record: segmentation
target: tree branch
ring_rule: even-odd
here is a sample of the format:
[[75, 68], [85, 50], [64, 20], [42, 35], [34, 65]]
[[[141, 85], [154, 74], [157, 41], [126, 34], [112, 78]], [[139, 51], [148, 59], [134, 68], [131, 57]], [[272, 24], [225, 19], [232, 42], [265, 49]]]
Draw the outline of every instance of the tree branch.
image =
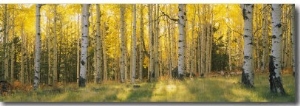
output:
[[165, 13], [165, 12], [161, 11], [163, 17], [164, 16], [165, 16], [169, 19], [176, 22], [180, 19], [171, 18], [168, 14]]

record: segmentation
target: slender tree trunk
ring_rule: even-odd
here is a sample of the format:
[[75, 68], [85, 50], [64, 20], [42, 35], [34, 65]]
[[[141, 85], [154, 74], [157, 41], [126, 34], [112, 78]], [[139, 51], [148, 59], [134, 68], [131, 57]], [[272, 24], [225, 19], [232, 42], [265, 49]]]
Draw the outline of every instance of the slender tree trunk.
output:
[[153, 48], [153, 42], [154, 44], [153, 39], [152, 22], [153, 22], [152, 19], [152, 10], [153, 6], [150, 4], [148, 4], [148, 8], [149, 24], [149, 35], [148, 33], [149, 37], [149, 55], [150, 53], [149, 59], [150, 61], [148, 69], [148, 74], [150, 82], [152, 82], [154, 77], [154, 60], [153, 51], [154, 53]]
[[131, 41], [132, 43], [131, 48], [132, 46], [131, 51], [132, 51], [131, 56], [131, 67], [130, 65], [131, 71], [131, 83], [133, 83], [134, 85], [136, 76], [135, 74], [136, 68], [136, 60], [137, 54], [136, 39], [136, 6], [137, 5], [133, 4], [133, 10], [132, 8], [133, 18], [133, 33], [131, 39], [132, 37], [132, 41]]
[[295, 33], [296, 35], [295, 31], [295, 27], [294, 22], [295, 24], [295, 18], [294, 14], [296, 13], [295, 10], [295, 4], [292, 4], [291, 13], [291, 40], [292, 38], [291, 42], [292, 40], [291, 46], [292, 44], [292, 63], [293, 75], [295, 78], [295, 60], [296, 56], [295, 45], [295, 35], [296, 37]]
[[126, 50], [125, 35], [125, 28], [124, 30], [125, 26], [125, 21], [124, 17], [125, 11], [124, 4], [120, 4], [120, 13], [121, 17], [120, 18], [121, 22], [120, 20], [121, 24], [120, 28], [121, 30], [121, 56], [120, 63], [121, 61], [120, 65], [121, 63], [120, 67], [121, 81], [123, 84], [125, 81], [125, 74], [126, 76], [125, 71], [126, 69], [124, 68], [127, 68], [125, 64], [126, 58], [126, 53], [125, 48]]
[[272, 4], [272, 46], [270, 59], [269, 70], [270, 76], [269, 74], [270, 89], [272, 93], [278, 93], [284, 95], [285, 95], [285, 91], [283, 87], [283, 84], [281, 80], [281, 53], [281, 44], [282, 28], [282, 24], [280, 20], [281, 18], [281, 5], [279, 4]]
[[142, 80], [143, 74], [143, 61], [144, 63], [143, 58], [144, 58], [143, 51], [142, 46], [143, 48], [142, 44], [143, 46], [143, 39], [142, 41], [144, 33], [144, 29], [143, 26], [144, 28], [143, 19], [143, 5], [139, 5], [141, 6], [140, 13], [140, 35], [139, 39], [140, 37], [139, 42], [140, 42], [139, 49], [139, 56], [140, 54], [139, 59], [139, 79]]
[[268, 50], [266, 45], [268, 40], [267, 41], [268, 36], [267, 27], [268, 26], [267, 21], [267, 11], [265, 7], [265, 4], [263, 4], [262, 8], [263, 8], [262, 18], [263, 16], [262, 21], [263, 21], [262, 28], [263, 28], [262, 31], [263, 29], [262, 35], [263, 39], [262, 44], [263, 42], [262, 47], [263, 50], [261, 51], [263, 52], [262, 56], [262, 60], [261, 64], [262, 62], [261, 71], [264, 72], [265, 72], [266, 63], [267, 51]]
[[[172, 72], [172, 67], [173, 69], [172, 62], [172, 41], [171, 30], [170, 26], [171, 28], [170, 21], [171, 20], [167, 20], [167, 29], [168, 33], [167, 31], [168, 35], [167, 33], [168, 37], [167, 36], [168, 40], [168, 44], [169, 50], [168, 48], [169, 52], [168, 51], [169, 55], [168, 58], [168, 62], [169, 66], [168, 64], [169, 68], [169, 79], [172, 75], [173, 77]], [[170, 11], [172, 10], [167, 8], [165, 9], [168, 9], [169, 13], [172, 13]]]
[[100, 9], [99, 4], [96, 4], [96, 13], [97, 17], [96, 21], [97, 19], [96, 30], [97, 31], [96, 38], [96, 70], [95, 79], [95, 83], [100, 83], [101, 76], [100, 78], [100, 73], [102, 66], [101, 68], [102, 63], [101, 59], [102, 55], [101, 56], [102, 52], [100, 49], [101, 45], [102, 47], [101, 42], [100, 23], [101, 23], [100, 20], [101, 20], [100, 17], [101, 19], [100, 13]]
[[[107, 67], [107, 62], [106, 47], [106, 43], [104, 43], [105, 39], [105, 37], [107, 34], [108, 33], [104, 33], [102, 36], [104, 37], [101, 37], [101, 42], [99, 43], [101, 43], [103, 47], [102, 48], [103, 54], [102, 52], [103, 56], [103, 80], [106, 81], [108, 80], [107, 75], [107, 69], [108, 65]], [[108, 27], [107, 26], [106, 22], [104, 25], [104, 28]], [[107, 31], [105, 30], [104, 30], [105, 32]]]
[[77, 17], [78, 21], [77, 19], [78, 24], [77, 22], [78, 27], [77, 34], [78, 34], [77, 43], [77, 51], [76, 49], [77, 53], [77, 60], [76, 58], [77, 62], [76, 64], [77, 66], [77, 76], [76, 74], [77, 83], [79, 83], [79, 78], [80, 74], [79, 76], [80, 72], [80, 46], [81, 48], [80, 44], [81, 46], [80, 41], [81, 41], [79, 37], [80, 37], [80, 21], [79, 20], [80, 16], [78, 13], [78, 19]]
[[179, 11], [178, 15], [179, 19], [179, 33], [178, 50], [178, 77], [179, 79], [183, 79], [183, 77], [185, 70], [184, 62], [185, 58], [185, 38], [186, 32], [185, 34], [186, 18], [186, 4], [179, 4]]
[[[14, 69], [15, 65], [15, 43], [17, 42], [14, 41], [15, 37], [15, 33], [14, 28], [16, 27], [12, 27], [11, 31], [12, 29], [11, 44], [11, 55], [10, 53], [11, 57], [11, 69], [10, 67], [11, 71], [10, 75], [11, 73], [10, 82], [14, 82], [15, 78], [14, 80], [14, 71], [15, 67]], [[12, 15], [11, 19], [12, 17], [12, 25], [16, 24], [14, 22], [14, 10], [12, 10], [13, 17]]]
[[8, 58], [9, 52], [8, 47], [7, 45], [9, 36], [8, 35], [8, 13], [7, 4], [5, 4], [4, 7], [4, 20], [3, 18], [4, 22], [3, 20], [4, 28], [4, 39], [3, 37], [4, 41], [3, 43], [4, 45], [4, 71], [5, 69], [4, 74], [4, 80], [8, 80], [9, 75], [8, 74], [9, 70], [8, 72], [9, 65], [8, 67], [9, 60], [9, 56]]
[[20, 34], [21, 32], [21, 42], [22, 40], [21, 47], [21, 66], [20, 79], [19, 79], [22, 85], [23, 84], [25, 83], [24, 79], [25, 81], [24, 77], [25, 67], [25, 63], [26, 51], [25, 53], [26, 49], [26, 44], [25, 43], [26, 41], [24, 33], [24, 22], [22, 22], [21, 27]]
[[156, 20], [160, 18], [156, 18], [159, 16], [158, 12], [159, 14], [158, 10], [159, 12], [159, 4], [156, 4], [154, 10], [155, 15], [154, 16], [154, 20], [155, 20], [154, 24], [155, 30], [156, 31], [154, 35], [154, 39], [153, 37], [154, 41], [153, 43], [154, 45], [154, 68], [155, 80], [157, 80], [159, 76], [160, 71], [159, 68], [160, 67], [159, 60], [159, 48], [161, 48], [157, 45], [159, 45], [158, 35], [159, 37], [159, 20]]
[[40, 66], [41, 50], [41, 39], [40, 24], [40, 9], [42, 5], [40, 4], [36, 4], [36, 32], [35, 47], [35, 51], [34, 66], [34, 90], [37, 90], [39, 85], [40, 79]]
[[253, 40], [252, 30], [253, 26], [252, 28], [253, 6], [255, 5], [251, 4], [242, 4], [242, 8], [244, 21], [244, 62], [242, 76], [242, 83], [247, 86], [249, 87], [253, 87], [254, 85], [254, 78], [253, 67], [252, 60], [253, 62], [252, 51], [252, 47], [253, 43], [252, 38]]
[[54, 5], [54, 20], [53, 24], [54, 22], [53, 29], [54, 27], [53, 40], [53, 68], [52, 66], [53, 70], [52, 68], [53, 74], [53, 85], [57, 85], [58, 76], [57, 73], [58, 67], [57, 69], [58, 65], [57, 63], [58, 61], [58, 56], [57, 52], [58, 54], [57, 47], [58, 49], [57, 38], [56, 30], [57, 32], [56, 25], [57, 17], [56, 19], [57, 15], [57, 5]]
[[85, 87], [86, 85], [86, 80], [87, 64], [87, 54], [88, 50], [87, 52], [88, 44], [88, 39], [89, 29], [88, 31], [89, 25], [89, 4], [83, 4], [82, 7], [82, 34], [81, 51], [80, 68], [79, 86], [80, 87]]

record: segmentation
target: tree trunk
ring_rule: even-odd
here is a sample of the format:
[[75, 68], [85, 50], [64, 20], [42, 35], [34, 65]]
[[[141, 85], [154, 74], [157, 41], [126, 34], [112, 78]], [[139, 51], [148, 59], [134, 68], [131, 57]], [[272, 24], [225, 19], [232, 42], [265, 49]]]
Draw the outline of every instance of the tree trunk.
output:
[[42, 5], [40, 4], [36, 4], [36, 32], [35, 47], [35, 51], [34, 66], [34, 90], [37, 90], [39, 85], [40, 79], [40, 66], [41, 50], [41, 40], [40, 25], [40, 9]]
[[267, 41], [268, 35], [268, 31], [267, 26], [268, 28], [267, 19], [267, 12], [268, 12], [265, 7], [265, 5], [264, 3], [262, 7], [263, 9], [263, 13], [262, 17], [263, 15], [262, 22], [263, 20], [262, 29], [263, 27], [262, 31], [263, 29], [262, 35], [263, 39], [262, 44], [263, 42], [262, 48], [263, 48], [262, 52], [263, 52], [262, 56], [262, 60], [261, 64], [262, 62], [261, 71], [264, 72], [265, 72], [266, 62], [267, 53], [268, 47], [266, 46], [268, 39]]
[[135, 84], [133, 83], [135, 83], [135, 79], [136, 75], [135, 76], [136, 66], [136, 59], [137, 55], [136, 40], [136, 6], [137, 5], [133, 4], [133, 10], [132, 8], [133, 18], [133, 33], [131, 39], [132, 37], [132, 41], [131, 41], [132, 43], [131, 48], [132, 46], [131, 50], [132, 52], [131, 55], [131, 67], [130, 65], [131, 71], [131, 83]]
[[4, 43], [4, 71], [5, 69], [4, 74], [4, 80], [8, 80], [9, 75], [8, 74], [9, 70], [8, 72], [9, 68], [8, 64], [9, 62], [9, 56], [8, 58], [9, 52], [8, 47], [7, 45], [9, 36], [8, 35], [8, 22], [7, 24], [8, 20], [8, 13], [7, 4], [5, 4], [4, 7], [4, 17], [3, 21], [4, 27], [4, 38], [3, 38], [4, 40], [3, 45]]
[[153, 42], [154, 44], [153, 38], [154, 36], [152, 28], [153, 28], [152, 25], [153, 20], [152, 19], [152, 9], [153, 7], [150, 3], [148, 6], [149, 25], [149, 35], [148, 33], [149, 39], [149, 55], [150, 53], [149, 59], [149, 63], [150, 61], [148, 68], [148, 74], [150, 82], [152, 82], [154, 77], [154, 58], [153, 51], [154, 53], [153, 48]]
[[101, 24], [100, 19], [101, 21], [100, 17], [101, 19], [100, 13], [100, 9], [99, 4], [96, 4], [96, 13], [97, 17], [96, 21], [97, 19], [96, 30], [97, 31], [96, 38], [96, 70], [95, 79], [95, 83], [100, 83], [100, 78], [101, 80], [100, 74], [102, 63], [101, 58], [102, 60], [101, 56], [102, 58], [102, 52], [100, 48], [103, 45], [101, 45], [100, 24]]
[[120, 67], [121, 81], [123, 84], [125, 81], [125, 74], [126, 76], [125, 71], [126, 69], [124, 68], [127, 68], [125, 64], [126, 58], [126, 53], [125, 48], [126, 50], [125, 35], [125, 24], [124, 26], [125, 22], [124, 16], [125, 12], [125, 9], [123, 4], [120, 4], [120, 16], [121, 14], [120, 18], [121, 26], [120, 25], [121, 29], [121, 56], [120, 63], [121, 61], [120, 65], [121, 63]]
[[294, 16], [296, 12], [295, 11], [295, 4], [292, 4], [291, 13], [291, 40], [292, 38], [291, 42], [292, 40], [291, 46], [292, 44], [292, 63], [293, 75], [295, 78], [295, 60], [296, 56], [295, 47], [295, 33], [296, 35], [295, 30], [295, 24], [294, 26], [295, 20], [295, 16]]
[[281, 44], [282, 28], [282, 24], [280, 20], [281, 18], [281, 5], [279, 4], [272, 4], [272, 46], [270, 59], [269, 70], [270, 76], [269, 74], [270, 89], [272, 93], [278, 93], [284, 95], [285, 95], [285, 91], [281, 80], [281, 59]]
[[143, 48], [143, 42], [142, 38], [143, 40], [144, 31], [142, 30], [144, 30], [143, 26], [144, 28], [143, 19], [143, 5], [139, 5], [141, 6], [140, 13], [140, 35], [139, 39], [140, 37], [139, 42], [140, 42], [139, 47], [139, 56], [140, 54], [139, 59], [139, 79], [142, 80], [143, 76], [143, 57], [144, 59], [143, 51], [142, 46]]
[[[101, 37], [101, 41], [100, 44], [102, 44], [102, 48], [103, 54], [102, 52], [103, 56], [103, 79], [104, 81], [108, 80], [107, 75], [107, 69], [108, 65], [107, 67], [107, 62], [106, 47], [106, 43], [104, 43], [105, 39], [106, 34], [107, 36], [106, 30], [103, 31], [105, 32], [102, 36], [104, 37]], [[107, 26], [106, 22], [104, 25], [104, 28], [108, 27]]]
[[253, 26], [252, 28], [253, 6], [255, 5], [251, 4], [242, 4], [242, 8], [244, 21], [244, 62], [242, 76], [242, 83], [247, 86], [250, 87], [254, 87], [254, 78], [253, 67], [252, 60], [253, 62], [252, 51], [252, 47], [253, 43], [252, 38], [253, 40], [252, 30]]
[[154, 75], [155, 80], [157, 80], [159, 76], [159, 71], [160, 73], [159, 67], [160, 63], [159, 65], [159, 48], [161, 48], [157, 45], [159, 45], [158, 35], [159, 37], [159, 18], [156, 18], [159, 16], [158, 12], [159, 14], [158, 10], [159, 12], [159, 4], [156, 4], [154, 8], [154, 21], [155, 19], [154, 24], [155, 32], [154, 36], [153, 40], [154, 38], [153, 46], [154, 46], [153, 50], [154, 48], [154, 72], [155, 70]]
[[80, 87], [85, 87], [86, 85], [86, 80], [87, 64], [87, 56], [88, 50], [87, 52], [88, 44], [88, 39], [89, 29], [88, 31], [89, 25], [89, 4], [83, 4], [82, 7], [82, 34], [81, 51], [80, 68], [79, 86]]
[[179, 4], [179, 11], [178, 15], [179, 19], [179, 33], [178, 50], [178, 77], [179, 79], [183, 79], [184, 74], [185, 70], [184, 62], [185, 58], [185, 38], [186, 32], [185, 34], [186, 18], [186, 8], [185, 10], [186, 4]]
[[22, 40], [21, 45], [21, 66], [20, 79], [19, 79], [22, 85], [23, 84], [25, 83], [24, 79], [25, 81], [24, 77], [25, 69], [26, 51], [25, 53], [26, 49], [26, 44], [25, 43], [26, 41], [24, 33], [24, 22], [22, 22], [21, 27], [21, 31], [20, 29], [21, 33], [20, 31], [21, 35], [21, 42]]
[[78, 13], [78, 18], [76, 19], [78, 19], [77, 21], [78, 23], [77, 22], [78, 26], [77, 34], [78, 32], [77, 45], [77, 51], [76, 49], [77, 55], [77, 60], [76, 58], [77, 62], [76, 65], [77, 63], [77, 73], [76, 77], [77, 79], [77, 83], [79, 83], [80, 69], [80, 46], [81, 48], [80, 44], [81, 46], [80, 41], [82, 40], [78, 37], [80, 37], [80, 21], [79, 20], [80, 16]]
[[54, 31], [53, 36], [53, 68], [52, 66], [53, 70], [52, 68], [53, 74], [53, 78], [52, 76], [53, 80], [53, 85], [57, 85], [58, 76], [57, 73], [58, 67], [57, 69], [58, 65], [57, 63], [58, 61], [58, 56], [57, 52], [58, 54], [57, 47], [58, 49], [57, 38], [56, 30], [57, 32], [56, 25], [57, 17], [56, 19], [57, 15], [57, 5], [54, 5], [54, 23], [53, 21], [54, 25], [53, 26], [54, 30], [53, 33]]

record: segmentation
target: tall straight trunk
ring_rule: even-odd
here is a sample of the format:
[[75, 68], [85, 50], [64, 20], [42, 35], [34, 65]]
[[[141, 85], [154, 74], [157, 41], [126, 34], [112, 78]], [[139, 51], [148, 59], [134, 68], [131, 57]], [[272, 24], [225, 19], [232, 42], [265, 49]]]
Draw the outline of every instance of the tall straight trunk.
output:
[[136, 60], [137, 54], [136, 39], [136, 6], [137, 5], [133, 4], [133, 10], [132, 8], [133, 18], [133, 33], [131, 39], [132, 37], [132, 39], [131, 43], [132, 42], [131, 48], [132, 46], [131, 51], [132, 51], [131, 55], [131, 67], [130, 65], [131, 71], [131, 83], [135, 83], [135, 79], [136, 75], [135, 76], [136, 66]]
[[121, 24], [120, 22], [121, 26], [120, 25], [121, 33], [121, 53], [120, 66], [121, 82], [124, 83], [125, 81], [125, 74], [126, 76], [125, 71], [126, 69], [124, 68], [127, 68], [125, 64], [126, 58], [126, 53], [125, 48], [126, 50], [125, 35], [125, 25], [124, 27], [125, 21], [124, 17], [125, 11], [124, 4], [120, 4], [120, 20]]
[[262, 5], [263, 10], [262, 13], [263, 11], [262, 18], [263, 16], [262, 21], [263, 21], [262, 26], [263, 29], [261, 30], [263, 30], [262, 35], [263, 38], [262, 41], [263, 39], [262, 44], [263, 42], [262, 47], [262, 52], [263, 52], [262, 56], [262, 60], [261, 64], [262, 62], [261, 71], [264, 72], [265, 72], [266, 62], [267, 57], [267, 53], [268, 47], [266, 46], [268, 39], [267, 41], [268, 35], [268, 31], [267, 27], [268, 29], [267, 18], [267, 12], [268, 12], [265, 7], [265, 4]]
[[[106, 48], [106, 44], [104, 43], [105, 39], [106, 34], [107, 36], [106, 30], [103, 31], [106, 33], [102, 34], [101, 39], [100, 45], [101, 44], [102, 44], [102, 48], [103, 54], [102, 52], [103, 56], [103, 79], [104, 81], [108, 80], [107, 75], [107, 61]], [[104, 28], [108, 27], [107, 26], [106, 22], [104, 25]]]
[[[169, 53], [168, 51], [169, 55], [168, 53], [168, 59], [169, 73], [169, 79], [172, 75], [172, 69], [173, 71], [172, 67], [173, 69], [172, 62], [172, 41], [171, 30], [170, 26], [171, 28], [170, 21], [171, 20], [167, 20], [167, 34], [168, 38], [167, 36], [168, 40], [168, 47]], [[172, 13], [170, 11], [172, 10], [168, 8], [165, 9], [168, 9], [169, 13]]]
[[252, 33], [253, 27], [252, 28], [253, 6], [255, 5], [251, 4], [242, 4], [242, 8], [244, 21], [244, 60], [242, 76], [242, 83], [247, 86], [249, 87], [253, 87], [254, 85], [254, 78], [253, 67], [252, 60], [253, 62], [252, 52], [253, 40], [252, 42], [253, 37]]
[[77, 66], [77, 76], [76, 74], [77, 83], [79, 83], [79, 78], [80, 74], [79, 76], [80, 72], [80, 41], [81, 41], [79, 37], [80, 37], [80, 21], [79, 20], [80, 16], [78, 13], [78, 19], [77, 17], [78, 21], [77, 19], [78, 24], [77, 22], [78, 27], [77, 32], [78, 37], [77, 40], [77, 51], [76, 49], [77, 55], [77, 60], [76, 58], [77, 62], [76, 64]]
[[22, 40], [21, 45], [21, 64], [20, 79], [19, 79], [22, 85], [23, 84], [25, 83], [24, 79], [25, 81], [24, 77], [25, 67], [26, 51], [25, 53], [26, 49], [26, 44], [25, 43], [26, 41], [24, 33], [24, 22], [22, 22], [21, 27], [20, 34], [21, 32], [21, 42]]
[[186, 4], [179, 4], [178, 9], [179, 7], [179, 14], [178, 12], [179, 22], [179, 32], [178, 49], [178, 77], [179, 79], [183, 79], [183, 77], [185, 70], [185, 65], [184, 67], [185, 61], [184, 63], [185, 57], [185, 39], [186, 31], [185, 33], [186, 19]]
[[282, 30], [281, 16], [281, 5], [279, 4], [272, 4], [272, 44], [270, 60], [269, 69], [270, 76], [269, 74], [270, 89], [272, 93], [278, 93], [284, 95], [285, 95], [285, 91], [281, 80], [281, 44]]
[[292, 63], [293, 75], [295, 78], [295, 60], [296, 56], [295, 45], [295, 33], [296, 35], [295, 31], [295, 27], [294, 22], [295, 24], [295, 18], [294, 14], [296, 13], [295, 10], [295, 4], [292, 4], [291, 13], [291, 40], [292, 38], [291, 42], [292, 40], [291, 46], [292, 44]]
[[[233, 32], [230, 31], [230, 27], [228, 26], [227, 26], [227, 33], [228, 39], [227, 40], [228, 44], [227, 49], [228, 57], [229, 71], [233, 70], [232, 69], [231, 62], [231, 46], [230, 48], [231, 42], [231, 34], [229, 34]], [[227, 19], [227, 20], [230, 24], [231, 22], [229, 18], [228, 13], [228, 12], [226, 13]], [[230, 11], [228, 5], [226, 5], [227, 11]]]
[[160, 55], [159, 57], [159, 51], [160, 47], [158, 46], [159, 44], [159, 38], [158, 40], [159, 32], [159, 20], [156, 20], [156, 19], [160, 19], [156, 17], [160, 16], [159, 15], [159, 4], [156, 4], [155, 7], [154, 14], [155, 12], [154, 18], [156, 21], [155, 20], [154, 28], [155, 26], [155, 31], [156, 31], [154, 36], [154, 40], [153, 45], [154, 43], [154, 49], [153, 47], [154, 51], [154, 67], [155, 73], [154, 71], [155, 75], [155, 80], [157, 80], [159, 76], [160, 70], [159, 71], [160, 67], [159, 69], [160, 65], [159, 59]]
[[9, 16], [8, 12], [7, 5], [6, 3], [4, 6], [4, 17], [3, 21], [4, 27], [4, 39], [3, 37], [4, 41], [3, 43], [4, 45], [4, 71], [5, 69], [4, 74], [4, 80], [8, 80], [9, 75], [8, 74], [9, 70], [8, 72], [9, 68], [8, 64], [9, 62], [9, 56], [8, 58], [9, 52], [8, 47], [7, 45], [9, 36], [8, 35], [8, 14]]
[[143, 48], [143, 39], [142, 41], [144, 33], [144, 29], [143, 26], [144, 28], [143, 19], [143, 5], [139, 5], [141, 6], [140, 13], [140, 35], [139, 39], [140, 37], [139, 42], [140, 42], [139, 47], [139, 56], [140, 54], [139, 59], [139, 79], [142, 80], [143, 72], [143, 57], [144, 59], [143, 51], [142, 46]]
[[[194, 26], [195, 26], [196, 15], [197, 13], [196, 8], [194, 11], [194, 14], [192, 24], [192, 40], [190, 52], [191, 60], [190, 58], [191, 71], [192, 73], [196, 73], [195, 72], [197, 68], [196, 69], [197, 64], [196, 66], [196, 59], [197, 61], [196, 56], [196, 42], [195, 44], [196, 40], [194, 33], [195, 34]], [[194, 5], [195, 9], [196, 7], [195, 5], [197, 4], [194, 4]]]
[[56, 85], [57, 83], [58, 78], [57, 73], [58, 67], [57, 69], [58, 65], [57, 63], [58, 61], [58, 57], [57, 52], [58, 54], [57, 48], [58, 46], [57, 41], [57, 37], [56, 30], [57, 32], [56, 25], [57, 17], [56, 19], [57, 15], [57, 5], [54, 5], [54, 20], [53, 24], [54, 22], [53, 29], [54, 27], [53, 40], [53, 68], [52, 66], [53, 70], [52, 68], [53, 74], [53, 85]]
[[102, 64], [102, 60], [101, 62], [102, 58], [101, 43], [100, 23], [101, 25], [100, 19], [101, 21], [100, 17], [101, 19], [100, 13], [100, 9], [99, 4], [96, 4], [96, 13], [97, 17], [96, 22], [97, 20], [96, 27], [96, 32], [97, 30], [96, 34], [97, 32], [96, 37], [96, 70], [95, 79], [95, 83], [99, 83], [101, 78], [100, 76], [100, 72], [102, 67], [101, 68]]
[[91, 5], [87, 4], [83, 4], [82, 7], [82, 34], [81, 51], [80, 68], [79, 86], [80, 87], [85, 87], [86, 85], [86, 80], [87, 64], [87, 56], [88, 50], [87, 52], [88, 44], [88, 39], [89, 29], [88, 31], [89, 25], [89, 6]]
[[[11, 43], [11, 55], [10, 53], [11, 59], [11, 65], [10, 63], [11, 67], [10, 70], [11, 68], [11, 74], [10, 72], [11, 77], [10, 78], [10, 82], [14, 82], [15, 78], [14, 80], [14, 74], [15, 60], [15, 40], [14, 42], [15, 36], [15, 32], [14, 28], [16, 27], [14, 27], [10, 30], [12, 30]], [[14, 12], [12, 9], [12, 15], [13, 13], [12, 20], [12, 25], [14, 25]]]
[[154, 44], [153, 39], [152, 24], [153, 20], [152, 22], [152, 10], [153, 6], [150, 4], [148, 4], [148, 9], [149, 25], [149, 35], [148, 33], [149, 39], [149, 55], [150, 53], [149, 59], [150, 61], [148, 69], [148, 74], [150, 82], [153, 81], [154, 73], [154, 62], [153, 47], [153, 42]]
[[34, 90], [37, 90], [39, 85], [40, 79], [40, 66], [41, 50], [41, 39], [40, 24], [40, 9], [42, 5], [40, 4], [36, 4], [36, 31], [35, 46], [35, 51], [34, 66]]
[[46, 27], [47, 29], [46, 30], [47, 44], [48, 58], [48, 79], [47, 77], [48, 81], [48, 85], [51, 85], [51, 79], [52, 77], [51, 72], [52, 68], [51, 61], [52, 63], [51, 58], [52, 54], [51, 56], [52, 52], [51, 54], [52, 49], [51, 51], [52, 44], [51, 40], [52, 42], [50, 31], [49, 32], [50, 28], [50, 24], [49, 23], [50, 20], [47, 16], [47, 22]]

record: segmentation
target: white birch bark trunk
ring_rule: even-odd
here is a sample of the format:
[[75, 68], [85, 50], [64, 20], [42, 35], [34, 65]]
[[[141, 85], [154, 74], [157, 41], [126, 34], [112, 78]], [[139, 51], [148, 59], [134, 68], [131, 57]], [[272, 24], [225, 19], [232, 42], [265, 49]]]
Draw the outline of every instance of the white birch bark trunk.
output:
[[253, 9], [254, 5], [252, 4], [242, 4], [242, 9], [244, 21], [244, 60], [242, 76], [242, 83], [247, 86], [252, 87], [254, 86], [254, 81], [253, 64], [253, 59], [252, 52], [253, 40], [252, 42], [253, 37], [252, 33], [253, 27], [252, 28], [253, 13]]
[[40, 4], [36, 4], [36, 31], [35, 46], [35, 51], [34, 66], [34, 90], [37, 90], [39, 85], [40, 79], [40, 66], [41, 50], [41, 39], [40, 24], [40, 9], [42, 5]]
[[278, 93], [284, 95], [285, 93], [281, 79], [281, 44], [282, 32], [281, 13], [281, 5], [279, 4], [272, 4], [272, 44], [270, 60], [269, 69], [270, 73], [269, 77], [270, 87], [271, 92], [276, 93]]
[[88, 50], [87, 52], [88, 44], [88, 40], [89, 28], [88, 30], [89, 26], [89, 4], [83, 4], [82, 7], [82, 36], [81, 47], [81, 51], [80, 68], [79, 85], [79, 87], [85, 87], [86, 85], [86, 80], [87, 64], [87, 56]]
[[185, 58], [185, 38], [186, 32], [185, 34], [186, 18], [186, 4], [179, 4], [178, 9], [179, 7], [179, 14], [178, 12], [179, 22], [179, 32], [178, 49], [178, 77], [179, 79], [183, 79], [184, 74], [185, 70], [184, 62]]

